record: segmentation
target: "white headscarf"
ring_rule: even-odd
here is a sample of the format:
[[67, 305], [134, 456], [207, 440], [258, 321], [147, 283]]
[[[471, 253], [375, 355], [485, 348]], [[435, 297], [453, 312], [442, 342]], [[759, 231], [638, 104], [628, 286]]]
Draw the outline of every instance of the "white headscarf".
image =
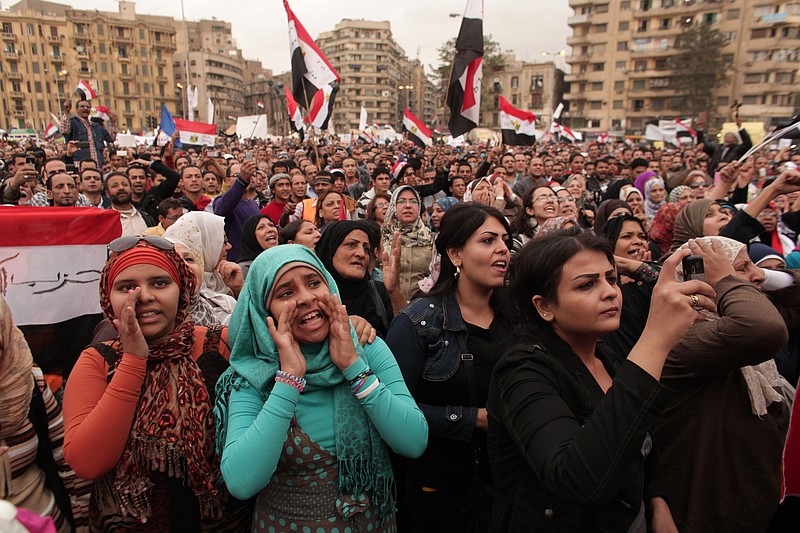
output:
[[183, 215], [165, 231], [164, 237], [177, 239], [186, 245], [195, 257], [199, 261], [204, 272], [204, 282], [207, 288], [220, 293], [227, 293], [228, 289], [219, 273], [215, 270], [225, 242], [224, 218], [204, 211], [192, 211]]
[[[740, 369], [746, 382], [752, 412], [758, 416], [764, 416], [767, 412], [767, 408], [771, 403], [784, 401], [784, 396], [777, 391], [786, 391], [794, 394], [793, 388], [779, 373], [773, 358], [756, 365], [744, 367]], [[717, 236], [698, 239], [709, 244], [714, 243], [721, 247], [728, 261], [732, 263], [741, 251], [745, 249], [745, 245], [730, 238]], [[716, 313], [703, 310], [708, 320], [717, 320], [721, 317]], [[678, 281], [683, 281], [683, 274], [681, 269], [676, 269], [676, 277]], [[689, 248], [688, 243], [681, 245], [678, 250]]]

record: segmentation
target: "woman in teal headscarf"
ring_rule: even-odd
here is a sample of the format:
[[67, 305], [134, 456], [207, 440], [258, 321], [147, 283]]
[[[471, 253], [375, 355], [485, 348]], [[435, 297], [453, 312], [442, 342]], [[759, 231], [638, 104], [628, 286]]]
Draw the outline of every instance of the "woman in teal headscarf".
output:
[[427, 423], [407, 389], [391, 351], [380, 338], [361, 348], [338, 296], [337, 286], [316, 255], [302, 245], [283, 245], [265, 251], [254, 260], [230, 322], [231, 368], [219, 379], [215, 411], [222, 473], [231, 493], [242, 499], [258, 494], [253, 523], [253, 531], [395, 531], [393, 477], [386, 443], [400, 456], [419, 457], [427, 445]]

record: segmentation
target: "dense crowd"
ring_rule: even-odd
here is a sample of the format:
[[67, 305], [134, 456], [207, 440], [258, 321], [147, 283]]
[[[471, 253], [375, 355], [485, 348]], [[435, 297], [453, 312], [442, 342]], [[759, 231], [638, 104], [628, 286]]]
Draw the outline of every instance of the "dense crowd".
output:
[[[696, 142], [680, 146], [548, 142], [527, 146], [390, 143], [226, 139], [211, 147], [141, 146], [122, 150], [81, 101], [76, 117], [64, 116], [61, 144], [3, 143], [2, 204], [115, 210], [123, 235], [111, 243], [99, 283], [103, 319], [75, 364], [63, 363], [64, 386], [49, 388], [5, 302], [0, 299], [0, 497], [19, 507], [20, 523], [50, 517], [57, 530], [189, 531], [440, 532], [494, 531], [745, 532], [800, 530], [800, 437], [789, 426], [800, 365], [800, 171], [800, 152], [768, 146], [739, 162], [752, 145], [745, 129], [724, 134], [719, 143], [699, 125]], [[702, 257], [704, 277], [684, 276], [683, 259]]]

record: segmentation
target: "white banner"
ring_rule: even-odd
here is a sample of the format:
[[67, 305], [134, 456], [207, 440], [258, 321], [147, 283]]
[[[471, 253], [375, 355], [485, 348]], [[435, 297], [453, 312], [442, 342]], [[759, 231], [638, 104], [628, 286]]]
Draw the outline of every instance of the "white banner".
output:
[[61, 322], [78, 316], [102, 313], [99, 302], [99, 281], [101, 271], [106, 261], [106, 245], [67, 245], [57, 246], [0, 247], [0, 290], [12, 310], [17, 325], [41, 325]]

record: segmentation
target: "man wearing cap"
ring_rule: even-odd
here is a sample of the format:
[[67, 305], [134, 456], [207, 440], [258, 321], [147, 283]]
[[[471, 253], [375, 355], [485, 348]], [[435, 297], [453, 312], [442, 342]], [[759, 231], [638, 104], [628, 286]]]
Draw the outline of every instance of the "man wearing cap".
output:
[[280, 172], [273, 175], [269, 181], [269, 187], [272, 193], [272, 200], [266, 206], [261, 209], [261, 214], [266, 215], [276, 226], [280, 226], [280, 219], [292, 194], [291, 179], [288, 174]]
[[314, 197], [305, 199], [297, 205], [294, 215], [289, 217], [289, 221], [304, 220], [315, 222], [318, 196], [332, 189], [333, 183], [333, 179], [330, 172], [324, 170], [318, 172], [315, 177], [313, 182], [313, 186], [316, 196]]

